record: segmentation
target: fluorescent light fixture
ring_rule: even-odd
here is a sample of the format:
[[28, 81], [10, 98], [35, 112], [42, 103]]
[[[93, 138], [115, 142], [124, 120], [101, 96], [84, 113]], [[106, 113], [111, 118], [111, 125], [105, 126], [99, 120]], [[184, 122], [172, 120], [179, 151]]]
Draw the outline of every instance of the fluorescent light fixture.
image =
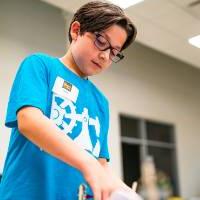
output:
[[188, 40], [189, 43], [194, 46], [198, 48], [200, 48], [200, 35], [193, 37], [189, 39]]
[[128, 8], [129, 7], [139, 3], [145, 0], [108, 0], [111, 2], [114, 4], [115, 4], [124, 9]]

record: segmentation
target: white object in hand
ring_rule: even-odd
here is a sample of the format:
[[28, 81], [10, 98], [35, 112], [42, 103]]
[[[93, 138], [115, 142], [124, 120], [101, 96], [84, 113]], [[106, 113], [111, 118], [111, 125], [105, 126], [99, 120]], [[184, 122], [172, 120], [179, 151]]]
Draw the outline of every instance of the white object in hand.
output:
[[142, 199], [137, 193], [132, 190], [127, 190], [119, 189], [115, 191], [111, 194], [111, 196], [109, 200], [142, 200]]

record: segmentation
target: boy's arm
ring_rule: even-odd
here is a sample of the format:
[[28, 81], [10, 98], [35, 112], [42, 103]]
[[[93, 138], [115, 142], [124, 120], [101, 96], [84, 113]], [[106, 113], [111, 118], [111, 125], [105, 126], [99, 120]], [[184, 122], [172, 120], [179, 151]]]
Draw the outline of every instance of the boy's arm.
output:
[[82, 172], [86, 180], [89, 184], [94, 194], [95, 199], [102, 200], [106, 200], [112, 191], [112, 183], [110, 183], [109, 179], [106, 174], [103, 168], [97, 160], [87, 152], [77, 145], [70, 137], [65, 134], [55, 125], [53, 121], [50, 120], [42, 113], [40, 109], [33, 107], [24, 107], [19, 110], [17, 114], [18, 126], [20, 132], [27, 138], [45, 151], [52, 155], [76, 168]]
[[[82, 171], [84, 167], [84, 163], [90, 162], [94, 161], [93, 160], [92, 156], [82, 151], [79, 146], [75, 146], [74, 142], [68, 137], [66, 137], [60, 129], [51, 121], [45, 116], [42, 113], [39, 109], [32, 107], [24, 107], [17, 113], [18, 127], [20, 132], [31, 141], [39, 147], [45, 151], [65, 162], [77, 168]], [[73, 156], [78, 155], [80, 156]]]

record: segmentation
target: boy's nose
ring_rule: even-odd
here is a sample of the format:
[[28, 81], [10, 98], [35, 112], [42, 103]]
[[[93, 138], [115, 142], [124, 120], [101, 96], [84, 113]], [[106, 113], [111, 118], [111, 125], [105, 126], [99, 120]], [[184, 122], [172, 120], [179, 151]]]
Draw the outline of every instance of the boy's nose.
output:
[[106, 49], [108, 50], [102, 51], [100, 53], [100, 58], [106, 60], [106, 61], [109, 60], [110, 54], [110, 49]]

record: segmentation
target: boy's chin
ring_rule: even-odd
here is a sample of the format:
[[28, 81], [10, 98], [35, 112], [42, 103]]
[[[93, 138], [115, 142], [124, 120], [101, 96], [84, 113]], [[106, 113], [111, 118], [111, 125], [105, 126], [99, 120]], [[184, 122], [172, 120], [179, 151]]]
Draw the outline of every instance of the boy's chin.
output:
[[89, 70], [82, 72], [85, 78], [86, 77], [96, 75], [102, 72], [100, 71]]
[[84, 74], [84, 77], [88, 77], [96, 75], [100, 73], [101, 72], [97, 73], [93, 73], [95, 72], [91, 73]]

